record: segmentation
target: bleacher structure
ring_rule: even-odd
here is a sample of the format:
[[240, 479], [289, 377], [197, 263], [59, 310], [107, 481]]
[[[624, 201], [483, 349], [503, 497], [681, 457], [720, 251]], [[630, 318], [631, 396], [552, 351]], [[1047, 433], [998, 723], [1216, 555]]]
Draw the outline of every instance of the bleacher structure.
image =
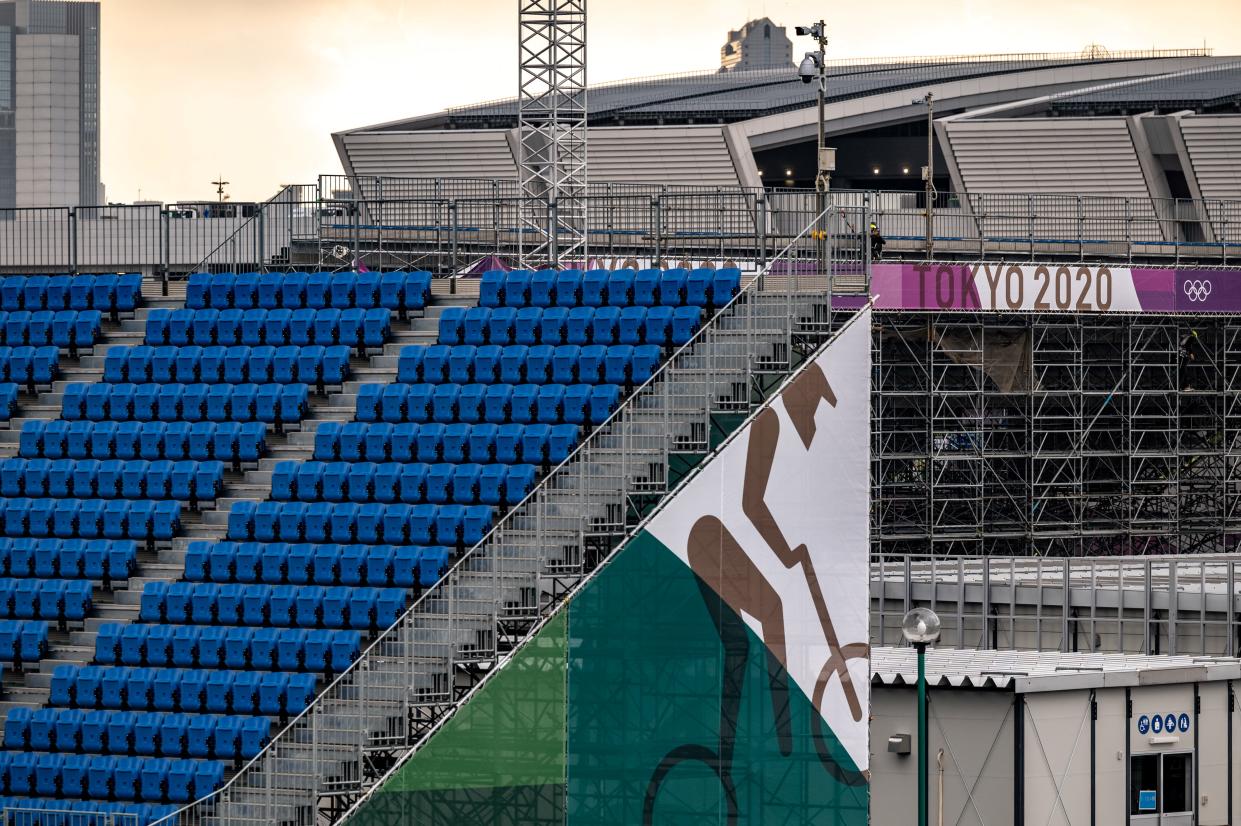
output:
[[[791, 278], [743, 288], [739, 269], [489, 272], [480, 279], [478, 298], [434, 296], [429, 272], [199, 273], [165, 297], [158, 282], [133, 276], [9, 276], [0, 283], [6, 341], [40, 354], [37, 375], [26, 351], [9, 359], [23, 386], [10, 432], [0, 435], [0, 660], [6, 661], [0, 809], [62, 822], [95, 815], [144, 826], [206, 797], [187, 818], [311, 822], [318, 805], [340, 812], [469, 689], [468, 663], [492, 662], [619, 542], [632, 524], [762, 398], [762, 391], [829, 333], [824, 292]], [[362, 751], [330, 735], [315, 740], [313, 770], [293, 773], [308, 784], [253, 805], [254, 790], [287, 769], [307, 727], [331, 726]], [[365, 697], [343, 712], [342, 696]]]

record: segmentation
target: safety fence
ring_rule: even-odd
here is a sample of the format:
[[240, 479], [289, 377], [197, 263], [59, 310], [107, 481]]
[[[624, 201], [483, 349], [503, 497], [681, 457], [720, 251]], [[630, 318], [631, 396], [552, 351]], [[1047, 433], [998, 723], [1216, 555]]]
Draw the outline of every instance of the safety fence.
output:
[[[860, 239], [870, 228], [847, 220], [850, 211], [865, 210], [885, 240], [885, 256], [947, 260], [1090, 260], [1226, 266], [1241, 260], [1241, 201], [1152, 199], [1043, 194], [937, 193], [928, 212], [922, 192], [835, 190], [825, 195], [810, 190], [596, 183], [587, 188], [588, 260], [603, 266], [751, 262], [759, 269], [829, 204], [843, 217], [840, 232]], [[189, 210], [179, 207], [125, 206], [0, 210], [0, 272], [56, 272], [139, 270], [177, 275], [197, 270], [240, 271], [317, 267], [329, 269], [426, 269], [442, 275], [467, 273], [497, 260], [514, 265], [536, 240], [523, 215], [543, 214], [549, 231], [560, 223], [556, 204], [524, 198], [514, 180], [324, 176], [314, 184], [290, 186], [265, 203], [211, 205]]]
[[205, 261], [225, 258], [254, 270], [288, 265], [292, 238], [315, 233], [320, 220], [315, 187], [287, 186], [267, 202], [187, 205], [117, 205], [62, 208], [0, 209], [0, 273], [37, 273], [138, 271], [156, 274], [191, 273]]
[[714, 418], [721, 413], [748, 415], [761, 397], [832, 335], [831, 284], [838, 271], [846, 276], [865, 269], [865, 249], [819, 242], [810, 233], [836, 216], [824, 214], [804, 227], [802, 232], [637, 390], [522, 502], [509, 512], [350, 667], [218, 793], [179, 812], [180, 823], [243, 824], [311, 824], [336, 815], [373, 785], [403, 752], [420, 741], [461, 702], [470, 685], [530, 634], [595, 567], [621, 544], [646, 513], [678, 484], [669, 471], [677, 455], [701, 457], [712, 450]]
[[1234, 554], [1119, 557], [884, 557], [871, 563], [872, 645], [902, 645], [901, 619], [911, 607], [922, 606], [937, 611], [944, 625], [940, 646], [972, 649], [1236, 656], [1241, 653], [1241, 557]]

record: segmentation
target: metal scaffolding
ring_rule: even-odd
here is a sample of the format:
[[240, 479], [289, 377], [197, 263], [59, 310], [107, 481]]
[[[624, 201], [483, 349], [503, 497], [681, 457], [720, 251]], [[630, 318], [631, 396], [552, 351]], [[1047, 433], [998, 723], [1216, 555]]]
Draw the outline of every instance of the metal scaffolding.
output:
[[1241, 523], [1241, 409], [1241, 319], [1221, 316], [890, 313], [876, 316], [873, 404], [873, 542], [877, 554], [1094, 556], [1218, 552], [1233, 550]]
[[519, 0], [519, 92], [518, 97], [519, 181], [523, 197], [521, 255], [524, 264], [535, 265], [587, 259], [586, 0]]

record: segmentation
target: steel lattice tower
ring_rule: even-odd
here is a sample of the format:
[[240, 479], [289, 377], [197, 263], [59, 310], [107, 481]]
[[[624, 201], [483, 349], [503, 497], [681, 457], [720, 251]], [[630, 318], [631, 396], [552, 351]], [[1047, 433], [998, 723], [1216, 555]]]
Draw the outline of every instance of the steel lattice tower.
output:
[[585, 262], [587, 213], [586, 0], [519, 0], [519, 70], [518, 119], [519, 145], [518, 174], [523, 198], [521, 258], [525, 265], [557, 264], [568, 259]]

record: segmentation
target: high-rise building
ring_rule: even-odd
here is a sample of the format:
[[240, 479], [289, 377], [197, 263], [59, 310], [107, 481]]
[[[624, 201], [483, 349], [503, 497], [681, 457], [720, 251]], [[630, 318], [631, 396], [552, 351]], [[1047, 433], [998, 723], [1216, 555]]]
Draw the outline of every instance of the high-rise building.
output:
[[787, 68], [792, 65], [792, 44], [786, 33], [785, 28], [774, 23], [767, 17], [747, 22], [741, 29], [728, 32], [728, 41], [721, 49], [721, 71], [741, 71], [745, 70]]
[[63, 0], [0, 0], [0, 208], [16, 207], [93, 205], [104, 202], [100, 174], [100, 3]]

